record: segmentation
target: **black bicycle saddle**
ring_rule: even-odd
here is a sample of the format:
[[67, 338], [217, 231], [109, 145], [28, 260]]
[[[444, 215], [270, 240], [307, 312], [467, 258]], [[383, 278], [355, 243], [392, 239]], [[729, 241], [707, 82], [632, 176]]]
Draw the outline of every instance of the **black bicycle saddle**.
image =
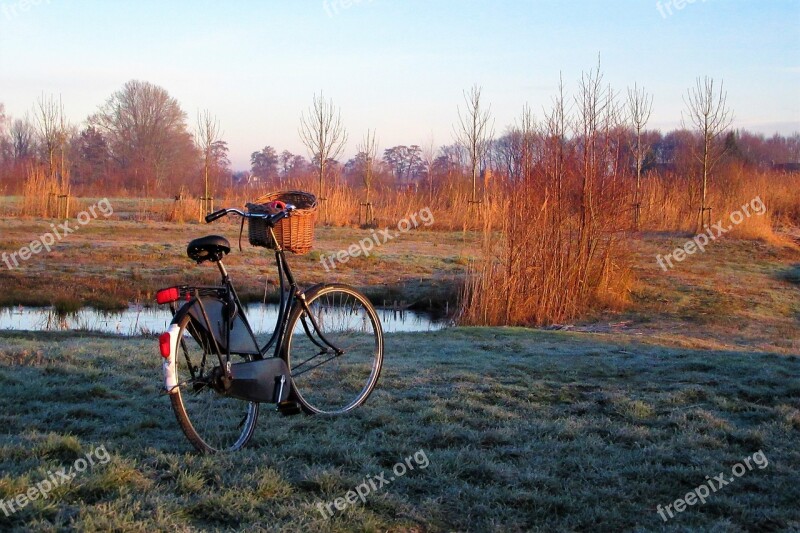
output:
[[187, 250], [187, 254], [189, 258], [199, 263], [209, 260], [213, 262], [219, 261], [230, 252], [231, 247], [229, 241], [224, 237], [216, 235], [207, 236], [192, 240], [189, 244]]

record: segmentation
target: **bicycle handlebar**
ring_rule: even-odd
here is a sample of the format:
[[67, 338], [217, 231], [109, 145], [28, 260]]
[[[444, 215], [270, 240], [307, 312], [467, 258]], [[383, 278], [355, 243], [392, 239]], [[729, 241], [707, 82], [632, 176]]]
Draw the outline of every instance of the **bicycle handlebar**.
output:
[[222, 209], [210, 214], [208, 214], [205, 218], [205, 222], [209, 223], [228, 214], [226, 209]]
[[296, 208], [293, 204], [287, 204], [284, 210], [275, 214], [242, 212], [240, 209], [230, 208], [222, 209], [210, 214], [205, 217], [205, 222], [210, 223], [229, 214], [234, 214], [245, 218], [268, 219], [270, 224], [275, 224], [284, 218], [288, 217]]

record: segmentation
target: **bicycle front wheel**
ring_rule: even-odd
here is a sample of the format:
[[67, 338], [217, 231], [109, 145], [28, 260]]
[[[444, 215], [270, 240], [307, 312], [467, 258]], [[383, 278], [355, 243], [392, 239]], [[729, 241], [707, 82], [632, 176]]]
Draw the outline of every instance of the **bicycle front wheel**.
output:
[[368, 299], [358, 291], [346, 285], [338, 284], [328, 284], [313, 288], [304, 294], [308, 312], [299, 300], [290, 315], [283, 354], [291, 373], [294, 398], [305, 412], [312, 414], [337, 414], [346, 412], [364, 403], [376, 385], [381, 369], [383, 357], [383, 332], [377, 313]]
[[[216, 390], [214, 384], [215, 374], [219, 373], [219, 360], [208, 336], [202, 334], [191, 316], [187, 315], [179, 322], [179, 338], [176, 356], [176, 368], [178, 387], [170, 396], [174, 412], [185, 435], [198, 451], [205, 453], [229, 452], [241, 449], [252, 437], [258, 417], [259, 407], [257, 403], [249, 402], [225, 396]], [[242, 362], [252, 360], [251, 356], [237, 356]]]

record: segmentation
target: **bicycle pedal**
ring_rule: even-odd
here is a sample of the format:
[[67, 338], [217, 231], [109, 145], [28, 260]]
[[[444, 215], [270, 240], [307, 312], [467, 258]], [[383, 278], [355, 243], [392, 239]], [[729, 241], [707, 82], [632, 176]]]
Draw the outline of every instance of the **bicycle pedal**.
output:
[[301, 412], [301, 409], [298, 403], [293, 401], [284, 401], [277, 404], [277, 411], [285, 416], [290, 416], [302, 413]]

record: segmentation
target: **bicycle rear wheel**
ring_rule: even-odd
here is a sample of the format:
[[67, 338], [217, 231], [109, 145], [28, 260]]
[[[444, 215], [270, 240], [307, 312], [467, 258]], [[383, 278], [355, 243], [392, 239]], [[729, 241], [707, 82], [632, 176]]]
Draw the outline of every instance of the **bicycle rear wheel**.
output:
[[343, 413], [363, 404], [376, 385], [381, 369], [383, 357], [383, 332], [377, 313], [368, 299], [358, 291], [346, 285], [338, 284], [328, 284], [313, 288], [304, 294], [310, 314], [299, 301], [294, 307], [289, 319], [283, 354], [291, 373], [294, 398], [305, 412], [312, 414], [336, 414]]
[[[224, 396], [215, 390], [212, 384], [215, 372], [219, 372], [219, 360], [207, 336], [199, 333], [191, 316], [187, 315], [180, 321], [179, 342], [176, 354], [176, 369], [178, 388], [170, 397], [176, 417], [184, 433], [197, 450], [203, 453], [212, 453], [236, 451], [245, 446], [252, 436], [256, 425], [259, 409], [259, 404]], [[241, 358], [241, 362], [250, 361], [252, 356], [235, 356]]]

